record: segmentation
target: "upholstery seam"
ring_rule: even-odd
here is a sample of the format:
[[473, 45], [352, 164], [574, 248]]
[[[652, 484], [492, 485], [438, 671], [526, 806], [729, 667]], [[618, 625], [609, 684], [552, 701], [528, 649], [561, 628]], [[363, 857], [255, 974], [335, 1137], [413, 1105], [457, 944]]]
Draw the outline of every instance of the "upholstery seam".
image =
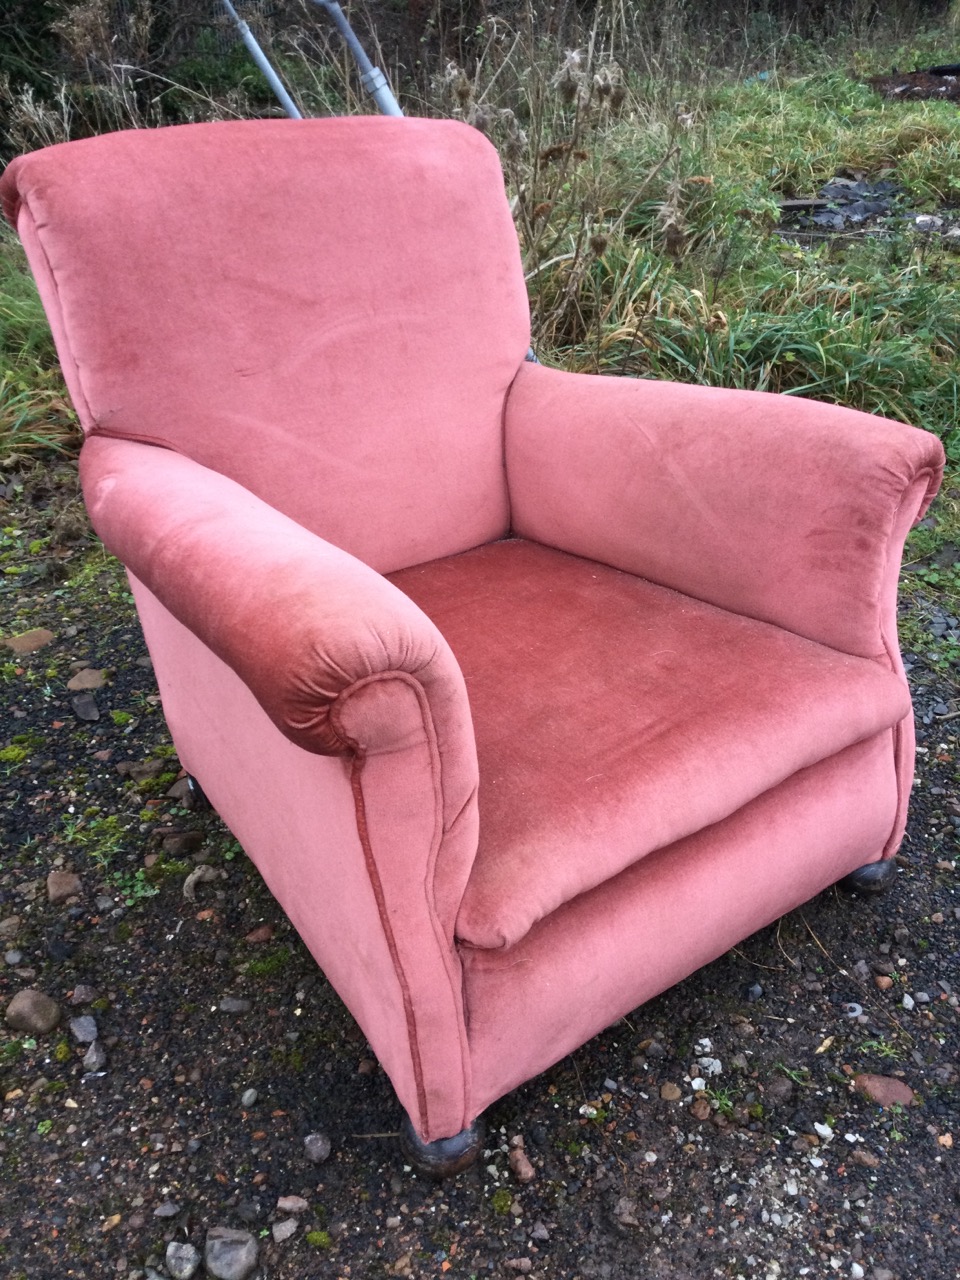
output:
[[351, 765], [351, 788], [353, 792], [357, 827], [368, 875], [373, 891], [389, 952], [400, 987], [417, 1093], [417, 1102], [423, 1123], [427, 1118], [427, 1099], [416, 1022], [411, 993], [386, 907], [386, 900], [372, 848], [367, 824], [361, 777], [365, 756], [357, 749]]
[[[18, 217], [20, 212], [24, 212], [30, 221], [38, 249], [42, 255], [49, 279], [52, 283], [59, 313], [60, 327], [65, 339], [67, 335], [66, 315], [61, 288], [41, 233], [41, 226], [33, 211], [28, 200], [21, 197], [19, 202]], [[83, 408], [93, 430], [96, 420], [90, 401], [83, 383], [84, 379], [81, 370], [79, 362], [71, 348], [70, 352], [71, 362], [76, 372], [77, 386], [83, 400]]]
[[[446, 829], [443, 819], [442, 765], [428, 698], [422, 683], [409, 673], [401, 671], [383, 671], [355, 682], [340, 694], [331, 707], [328, 722], [353, 755], [351, 778], [361, 844], [389, 950], [401, 990], [422, 1122], [426, 1125], [429, 1117], [423, 1069], [412, 997], [392, 925], [386, 911], [386, 900], [367, 826], [361, 776], [365, 753], [332, 722], [341, 700], [368, 685], [396, 679], [412, 690], [417, 701], [424, 733], [430, 755], [435, 817], [430, 853], [422, 886], [433, 931], [449, 987], [458, 1029], [463, 1090], [461, 1102], [461, 1129], [468, 1122], [467, 1105], [471, 1090], [469, 1045], [466, 1035], [466, 1014], [464, 998], [464, 978], [455, 936], [448, 943], [441, 928], [433, 892], [436, 866]], [[459, 993], [450, 966], [450, 960], [455, 954], [460, 971]]]
[[513, 518], [513, 503], [509, 472], [507, 464], [507, 415], [510, 398], [514, 388], [524, 369], [526, 363], [524, 359], [519, 365], [513, 377], [505, 389], [500, 417], [501, 445], [501, 458], [507, 504], [508, 526], [508, 536], [515, 536]]

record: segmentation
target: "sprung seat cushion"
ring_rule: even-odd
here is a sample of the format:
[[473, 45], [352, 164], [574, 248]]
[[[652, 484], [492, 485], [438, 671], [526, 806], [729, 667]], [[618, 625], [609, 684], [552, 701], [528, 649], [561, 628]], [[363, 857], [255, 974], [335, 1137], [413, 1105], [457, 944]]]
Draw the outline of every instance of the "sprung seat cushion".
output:
[[480, 772], [480, 844], [456, 923], [459, 941], [480, 948], [508, 947], [521, 940], [537, 921], [651, 853], [726, 817], [799, 770], [895, 725], [910, 712], [907, 689], [897, 676], [876, 661], [846, 655], [776, 627], [719, 609], [620, 571], [525, 540], [510, 539], [394, 573], [390, 579], [422, 608], [445, 636], [464, 673], [474, 721]]

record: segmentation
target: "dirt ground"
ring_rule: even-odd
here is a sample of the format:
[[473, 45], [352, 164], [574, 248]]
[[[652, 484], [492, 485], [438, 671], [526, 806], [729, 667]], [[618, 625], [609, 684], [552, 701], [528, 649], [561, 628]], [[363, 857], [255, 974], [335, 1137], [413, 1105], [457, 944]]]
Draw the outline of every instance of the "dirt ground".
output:
[[[918, 784], [896, 884], [884, 898], [863, 902], [831, 890], [643, 1007], [489, 1111], [487, 1149], [475, 1168], [448, 1183], [429, 1183], [405, 1168], [395, 1138], [400, 1108], [358, 1030], [217, 817], [187, 808], [144, 645], [121, 574], [91, 540], [75, 500], [72, 465], [48, 463], [0, 474], [0, 636], [46, 628], [52, 638], [29, 654], [1, 648], [0, 1008], [27, 987], [55, 1000], [59, 1022], [46, 1034], [0, 1029], [0, 1272], [10, 1280], [167, 1276], [167, 1245], [177, 1241], [203, 1251], [209, 1229], [226, 1226], [250, 1234], [265, 1279], [528, 1276], [569, 1280], [696, 1280], [719, 1277], [951, 1280], [960, 1275], [960, 1098], [958, 1080], [960, 961], [958, 671], [943, 655], [958, 622], [927, 609], [922, 651], [909, 655], [919, 724]], [[860, 1072], [900, 1082], [906, 1100], [883, 1108], [854, 1086]], [[535, 1175], [523, 1184], [511, 1173], [507, 1148], [520, 1135]]]

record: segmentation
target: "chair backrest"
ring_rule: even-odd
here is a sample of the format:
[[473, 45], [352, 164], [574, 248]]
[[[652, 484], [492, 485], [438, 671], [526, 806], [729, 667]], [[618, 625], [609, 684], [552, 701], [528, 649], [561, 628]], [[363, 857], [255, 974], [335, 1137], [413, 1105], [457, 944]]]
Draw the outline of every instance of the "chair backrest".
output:
[[501, 537], [510, 524], [502, 455], [502, 404], [529, 342], [529, 316], [516, 239], [496, 151], [478, 132], [456, 122], [364, 117], [224, 122], [119, 133], [56, 146], [14, 160], [0, 182], [5, 211], [23, 239], [46, 306], [70, 390], [86, 431], [171, 447], [238, 481], [300, 523], [385, 572]]

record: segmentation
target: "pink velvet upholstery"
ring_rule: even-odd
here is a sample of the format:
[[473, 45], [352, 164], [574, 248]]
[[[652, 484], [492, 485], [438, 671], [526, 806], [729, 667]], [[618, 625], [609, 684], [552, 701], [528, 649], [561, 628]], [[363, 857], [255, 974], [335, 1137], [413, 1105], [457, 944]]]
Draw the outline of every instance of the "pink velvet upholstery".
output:
[[177, 752], [236, 834], [369, 1039], [424, 1139], [453, 1135], [495, 1099], [648, 997], [860, 865], [894, 853], [903, 830], [914, 756], [909, 697], [896, 642], [896, 579], [904, 537], [937, 488], [943, 452], [932, 435], [877, 418], [782, 397], [572, 375], [523, 363], [529, 328], [519, 256], [495, 152], [476, 132], [452, 122], [373, 119], [239, 122], [120, 134], [54, 148], [15, 161], [0, 180], [0, 195], [27, 248], [87, 437], [80, 468], [93, 525], [128, 568]]

